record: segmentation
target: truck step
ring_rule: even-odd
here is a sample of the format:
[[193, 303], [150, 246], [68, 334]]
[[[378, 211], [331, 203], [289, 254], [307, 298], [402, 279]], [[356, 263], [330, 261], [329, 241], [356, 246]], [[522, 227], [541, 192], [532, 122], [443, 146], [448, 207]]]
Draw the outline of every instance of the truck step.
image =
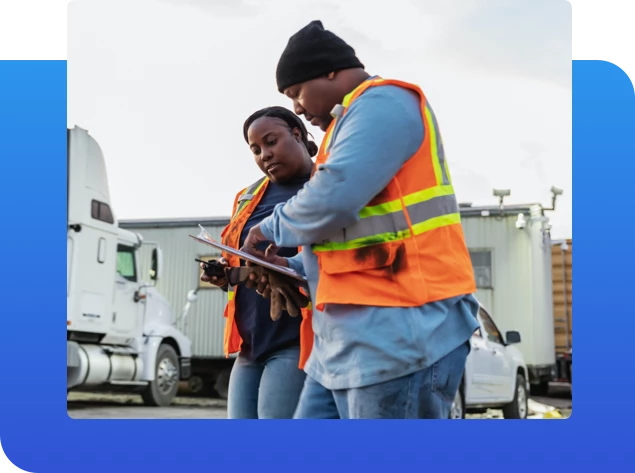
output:
[[120, 347], [116, 347], [102, 346], [102, 350], [107, 353], [121, 355], [138, 356], [138, 352], [131, 348]]
[[121, 381], [113, 380], [115, 381], [110, 381], [110, 384], [114, 385], [127, 386], [144, 386], [148, 384], [147, 382], [143, 381]]

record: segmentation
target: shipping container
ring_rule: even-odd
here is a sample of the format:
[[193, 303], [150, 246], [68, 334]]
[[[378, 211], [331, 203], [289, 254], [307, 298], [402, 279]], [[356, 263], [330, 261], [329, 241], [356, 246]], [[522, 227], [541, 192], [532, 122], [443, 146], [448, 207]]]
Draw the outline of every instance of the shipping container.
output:
[[572, 239], [553, 241], [552, 250], [552, 269], [554, 316], [554, 332], [557, 367], [556, 377], [558, 381], [571, 382], [572, 350]]

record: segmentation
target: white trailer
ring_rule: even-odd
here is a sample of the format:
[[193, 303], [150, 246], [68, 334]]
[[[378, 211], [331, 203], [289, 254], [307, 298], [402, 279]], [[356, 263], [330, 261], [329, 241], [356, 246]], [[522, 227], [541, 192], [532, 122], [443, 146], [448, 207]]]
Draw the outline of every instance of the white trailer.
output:
[[[162, 272], [162, 251], [156, 243], [145, 242], [139, 234], [120, 228], [111, 206], [107, 175], [103, 153], [98, 143], [87, 131], [77, 126], [67, 130], [68, 187], [67, 204], [67, 390], [139, 392], [147, 405], [164, 406], [169, 405], [177, 393], [179, 381], [188, 378], [190, 373], [191, 341], [174, 327], [175, 318], [169, 303], [154, 287]], [[152, 246], [152, 257], [149, 282], [144, 282], [139, 263], [139, 253], [142, 246]]]
[[461, 204], [462, 224], [474, 268], [477, 286], [477, 296], [481, 303], [495, 314], [496, 322], [502, 333], [513, 330], [519, 331], [523, 341], [517, 345], [527, 365], [532, 392], [544, 392], [555, 375], [556, 362], [554, 336], [550, 223], [544, 211], [552, 209], [536, 204], [507, 206], [475, 207], [468, 204]]

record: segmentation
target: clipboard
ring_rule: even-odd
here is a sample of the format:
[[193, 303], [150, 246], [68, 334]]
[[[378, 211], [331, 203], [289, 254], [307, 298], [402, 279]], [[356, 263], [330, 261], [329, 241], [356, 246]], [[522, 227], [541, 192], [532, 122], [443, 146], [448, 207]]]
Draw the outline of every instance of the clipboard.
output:
[[241, 259], [272, 270], [294, 279], [298, 281], [304, 288], [308, 289], [308, 283], [306, 278], [290, 268], [273, 264], [261, 259], [257, 257], [217, 242], [213, 240], [207, 231], [199, 224], [201, 231], [198, 236], [190, 235], [190, 237], [199, 242], [215, 248], [232, 255], [236, 256]]

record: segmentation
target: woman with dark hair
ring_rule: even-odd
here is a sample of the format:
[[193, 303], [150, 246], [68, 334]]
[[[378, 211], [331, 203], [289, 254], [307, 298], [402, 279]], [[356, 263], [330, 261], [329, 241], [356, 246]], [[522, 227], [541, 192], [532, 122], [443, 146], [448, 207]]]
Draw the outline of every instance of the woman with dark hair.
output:
[[[228, 291], [229, 299], [225, 312], [226, 322], [224, 344], [226, 356], [239, 351], [230, 376], [228, 398], [228, 418], [292, 418], [304, 383], [305, 374], [302, 369], [312, 345], [313, 337], [309, 309], [302, 310], [302, 317], [292, 317], [286, 314], [276, 321], [270, 318], [270, 299], [262, 297], [255, 289], [244, 286], [229, 287], [225, 279], [210, 278], [204, 274], [200, 278]], [[222, 231], [222, 243], [237, 249], [241, 247], [251, 228], [270, 215], [276, 205], [287, 201], [299, 191], [309, 179], [313, 166], [312, 156], [316, 155], [318, 148], [314, 142], [309, 140], [306, 128], [297, 115], [283, 107], [269, 107], [253, 113], [244, 123], [244, 136], [264, 177], [238, 193], [235, 199], [230, 224]], [[298, 254], [298, 248], [281, 248], [277, 251], [282, 264], [288, 265], [288, 259]], [[244, 261], [225, 253], [219, 261], [226, 266], [244, 265]], [[302, 337], [302, 354], [300, 347]]]

